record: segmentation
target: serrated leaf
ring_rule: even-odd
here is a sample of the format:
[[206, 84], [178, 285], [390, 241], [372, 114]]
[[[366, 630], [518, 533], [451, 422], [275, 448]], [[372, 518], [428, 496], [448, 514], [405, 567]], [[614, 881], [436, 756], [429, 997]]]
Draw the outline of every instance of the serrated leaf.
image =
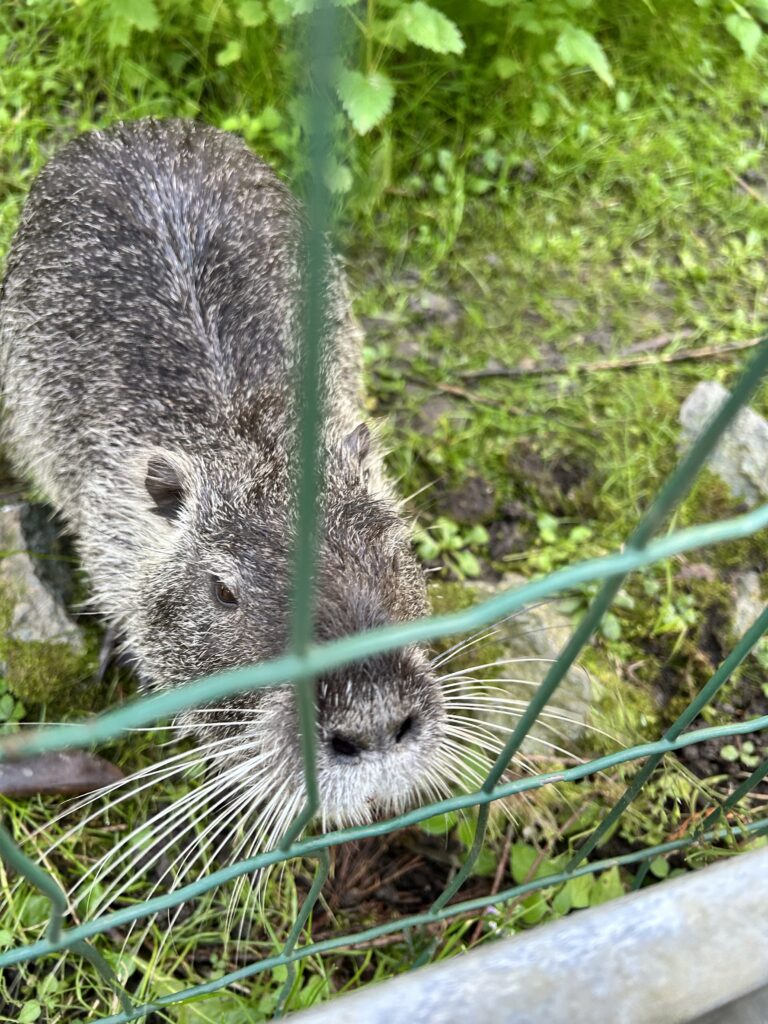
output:
[[119, 4], [112, 5], [117, 18], [121, 19], [139, 30], [151, 32], [156, 30], [160, 24], [160, 18], [156, 7], [155, 0], [120, 0]]
[[295, 14], [287, 0], [268, 0], [270, 13], [277, 25], [286, 25]]
[[345, 194], [351, 190], [353, 182], [353, 177], [352, 172], [347, 165], [334, 160], [325, 171], [324, 176], [325, 183], [331, 192], [335, 194]]
[[237, 7], [236, 12], [239, 19], [245, 27], [255, 27], [261, 25], [267, 19], [267, 13], [261, 0], [243, 0]]
[[612, 88], [614, 84], [614, 79], [606, 56], [600, 44], [591, 33], [572, 25], [567, 25], [560, 34], [555, 45], [555, 49], [562, 62], [568, 66], [581, 66], [585, 65], [591, 68], [605, 84]]
[[224, 67], [235, 63], [241, 59], [242, 55], [242, 43], [236, 40], [230, 40], [230, 42], [216, 54], [216, 64], [220, 67]]
[[725, 18], [724, 24], [727, 30], [738, 42], [746, 58], [752, 58], [756, 52], [763, 35], [761, 27], [753, 18], [740, 14], [732, 14]]
[[401, 8], [394, 20], [396, 25], [410, 42], [437, 53], [446, 54], [451, 53], [459, 55], [464, 52], [465, 44], [457, 25], [440, 11], [420, 0], [414, 0]]
[[336, 87], [339, 99], [356, 132], [360, 135], [364, 135], [384, 119], [391, 110], [395, 92], [393, 82], [381, 72], [371, 72], [367, 76], [356, 70], [343, 69], [337, 78]]
[[107, 29], [107, 43], [110, 49], [114, 49], [117, 47], [126, 46], [129, 44], [132, 32], [132, 26], [127, 20], [121, 17], [115, 17], [110, 20]]

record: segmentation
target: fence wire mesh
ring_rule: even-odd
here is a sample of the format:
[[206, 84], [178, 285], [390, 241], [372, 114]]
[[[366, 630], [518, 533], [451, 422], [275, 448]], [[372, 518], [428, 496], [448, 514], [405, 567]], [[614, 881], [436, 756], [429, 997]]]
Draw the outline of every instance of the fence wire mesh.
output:
[[[768, 526], [768, 505], [727, 521], [710, 523], [658, 536], [730, 424], [768, 372], [768, 339], [763, 341], [726, 401], [674, 470], [620, 551], [557, 571], [461, 611], [350, 636], [320, 645], [313, 642], [313, 584], [318, 538], [317, 497], [322, 485], [322, 466], [318, 458], [323, 419], [324, 280], [327, 269], [326, 237], [331, 221], [331, 198], [324, 181], [333, 142], [332, 72], [337, 33], [333, 5], [321, 2], [309, 17], [310, 52], [307, 63], [311, 78], [307, 114], [307, 135], [311, 177], [308, 203], [306, 331], [297, 391], [300, 420], [292, 648], [273, 661], [193, 681], [172, 691], [141, 697], [88, 721], [18, 732], [0, 739], [0, 762], [64, 749], [89, 747], [233, 694], [291, 683], [297, 691], [307, 802], [275, 848], [217, 870], [176, 890], [64, 928], [68, 899], [51, 875], [21, 850], [0, 823], [0, 857], [50, 901], [50, 917], [44, 939], [0, 953], [0, 970], [65, 951], [87, 958], [120, 998], [121, 1012], [100, 1019], [101, 1024], [122, 1024], [280, 967], [290, 968], [277, 1011], [280, 1016], [292, 983], [291, 968], [297, 961], [397, 932], [432, 924], [618, 865], [641, 865], [635, 885], [640, 885], [653, 858], [716, 839], [747, 840], [768, 831], [768, 819], [742, 817], [737, 826], [728, 821], [728, 812], [768, 774], [766, 759], [730, 795], [679, 838], [608, 859], [588, 860], [667, 755], [691, 744], [768, 729], [768, 716], [702, 729], [688, 729], [768, 630], [768, 606], [755, 620], [696, 697], [657, 741], [633, 746], [566, 768], [503, 782], [506, 769], [607, 612], [627, 575], [661, 560], [708, 545], [746, 537]], [[315, 751], [314, 681], [321, 673], [400, 646], [477, 630], [544, 599], [596, 581], [602, 585], [555, 663], [551, 666], [478, 789], [419, 807], [387, 820], [300, 838], [318, 809]], [[299, 858], [311, 858], [316, 864], [314, 879], [280, 953], [249, 964], [209, 981], [138, 1005], [119, 985], [110, 968], [91, 940], [114, 929], [171, 909], [206, 892], [261, 869]], [[428, 911], [398, 918], [354, 933], [313, 941], [310, 934], [299, 944], [328, 874], [330, 849], [363, 838], [380, 836], [443, 813], [477, 808], [476, 831], [464, 863]], [[622, 764], [641, 764], [623, 795], [572, 856], [563, 872], [524, 882], [490, 896], [451, 902], [467, 880], [482, 848], [491, 806], [496, 801], [559, 783], [577, 781]]]

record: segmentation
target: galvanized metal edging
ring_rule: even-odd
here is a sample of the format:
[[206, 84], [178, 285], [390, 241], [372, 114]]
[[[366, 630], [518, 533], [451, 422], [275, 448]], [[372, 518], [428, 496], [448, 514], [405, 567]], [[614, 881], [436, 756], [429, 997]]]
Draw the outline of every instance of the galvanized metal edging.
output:
[[386, 1024], [405, 1019], [411, 1024], [449, 1024], [481, 1021], [487, 1024], [691, 1024], [706, 1013], [709, 1024], [730, 1022], [728, 1004], [739, 1002], [739, 1013], [752, 1002], [743, 998], [768, 984], [768, 848], [750, 852], [537, 928], [361, 990], [289, 1018], [297, 1024]]

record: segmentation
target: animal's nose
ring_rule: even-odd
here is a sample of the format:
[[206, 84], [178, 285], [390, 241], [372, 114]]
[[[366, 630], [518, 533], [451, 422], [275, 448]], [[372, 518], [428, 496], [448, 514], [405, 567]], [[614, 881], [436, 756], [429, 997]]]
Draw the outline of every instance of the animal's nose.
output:
[[329, 745], [334, 754], [343, 759], [356, 759], [365, 751], [384, 751], [407, 740], [416, 731], [417, 717], [412, 713], [405, 717], [397, 720], [375, 735], [363, 737], [336, 732], [330, 738]]
[[334, 734], [331, 738], [330, 743], [331, 749], [339, 756], [345, 758], [357, 758], [364, 747], [360, 742], [339, 734]]

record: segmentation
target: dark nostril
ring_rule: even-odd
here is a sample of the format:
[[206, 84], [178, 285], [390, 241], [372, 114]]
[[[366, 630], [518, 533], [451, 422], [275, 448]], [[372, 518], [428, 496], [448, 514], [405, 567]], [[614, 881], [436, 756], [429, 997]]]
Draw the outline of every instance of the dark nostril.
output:
[[360, 752], [360, 747], [351, 740], [338, 734], [334, 734], [331, 740], [331, 746], [335, 753], [344, 757], [356, 757]]
[[405, 736], [411, 731], [414, 723], [412, 715], [408, 715], [400, 725], [395, 735], [395, 742], [400, 743]]

